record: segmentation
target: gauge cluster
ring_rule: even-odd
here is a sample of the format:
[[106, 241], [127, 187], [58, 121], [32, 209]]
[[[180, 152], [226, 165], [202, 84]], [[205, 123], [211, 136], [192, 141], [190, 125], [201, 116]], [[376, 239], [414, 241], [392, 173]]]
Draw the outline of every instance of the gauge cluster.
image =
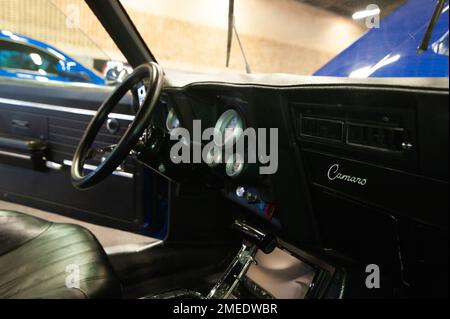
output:
[[[209, 109], [205, 106], [202, 113], [198, 113], [192, 112], [192, 118], [181, 118], [180, 114], [186, 117], [182, 111], [182, 107], [190, 108], [182, 105], [174, 104], [169, 98], [164, 105], [164, 119], [162, 119], [160, 127], [164, 129], [166, 135], [170, 136], [170, 133], [175, 129], [184, 127], [184, 123], [189, 126], [188, 130], [193, 131], [189, 124], [189, 121], [200, 120], [202, 126], [202, 130], [209, 128], [213, 129], [213, 133], [209, 140], [201, 140], [202, 158], [202, 165], [223, 177], [227, 177], [237, 182], [248, 182], [248, 179], [257, 179], [257, 169], [256, 156], [254, 153], [255, 162], [249, 161], [248, 147], [249, 141], [246, 137], [246, 130], [251, 121], [249, 121], [244, 104], [247, 103], [242, 100], [227, 99], [223, 98], [217, 100], [209, 105]], [[194, 147], [197, 142], [193, 140], [194, 132], [190, 132], [191, 136], [190, 143], [186, 143], [192, 146], [190, 157], [194, 158]], [[206, 151], [206, 147], [211, 148]], [[195, 111], [199, 111], [197, 107]], [[203, 130], [202, 133], [197, 133], [203, 135]]]
[[219, 117], [215, 124], [213, 141], [214, 143], [214, 148], [211, 148], [207, 154], [207, 164], [212, 168], [220, 167], [229, 178], [239, 178], [247, 167], [244, 156], [235, 152], [236, 145], [240, 140], [246, 127], [246, 122], [241, 112], [236, 108], [229, 106]]
[[[201, 104], [201, 101], [196, 101], [195, 109], [177, 100], [168, 98], [162, 107], [162, 117], [159, 124], [160, 134], [153, 132], [150, 136], [150, 142], [154, 137], [158, 142], [147, 144], [146, 152], [142, 154], [145, 158], [148, 166], [173, 181], [180, 182], [190, 178], [201, 182], [205, 180], [207, 184], [220, 190], [223, 196], [242, 207], [243, 207], [277, 226], [278, 220], [274, 215], [276, 207], [269, 180], [258, 174], [259, 165], [255, 162], [249, 160], [250, 143], [257, 143], [248, 139], [248, 129], [256, 126], [255, 121], [252, 117], [247, 104], [244, 100], [229, 98], [216, 98], [208, 103]], [[201, 141], [202, 160], [200, 164], [191, 162], [175, 164], [171, 162], [171, 157], [164, 156], [171, 152], [171, 146], [181, 141], [170, 139], [171, 133], [178, 128], [186, 128], [190, 134], [190, 141], [185, 140], [191, 161], [194, 157], [195, 146], [197, 142], [194, 138], [195, 134], [203, 134], [206, 129], [212, 129], [212, 134]], [[200, 120], [202, 127], [201, 133], [194, 133], [194, 125], [190, 125], [195, 120]]]
[[[227, 177], [236, 181], [244, 181], [250, 177], [256, 178], [257, 165], [255, 159], [255, 163], [249, 163], [248, 146], [243, 142], [249, 143], [248, 139], [244, 140], [247, 127], [251, 123], [246, 112], [245, 101], [239, 99], [223, 98], [214, 100], [209, 104], [205, 103], [203, 108], [196, 104], [195, 110], [190, 111], [193, 117], [187, 118], [180, 118], [180, 113], [184, 107], [189, 110], [189, 106], [178, 104], [168, 103], [166, 106], [166, 113], [164, 121], [164, 128], [166, 132], [170, 134], [174, 129], [183, 127], [183, 122], [190, 127], [185, 127], [190, 131], [192, 146], [196, 143], [193, 139], [194, 134], [192, 126], [188, 125], [191, 121], [200, 120], [202, 127], [202, 132], [197, 134], [203, 135], [204, 129], [211, 128], [213, 133], [209, 140], [201, 140], [202, 150], [202, 159], [203, 165], [222, 176]], [[208, 146], [209, 150], [204, 149]], [[191, 154], [192, 158], [195, 156]]]
[[214, 141], [215, 148], [210, 149], [207, 155], [207, 164], [222, 176], [225, 175], [228, 179], [227, 185], [223, 192], [224, 196], [235, 203], [269, 222], [277, 228], [280, 228], [280, 222], [275, 216], [276, 204], [269, 186], [264, 184], [263, 180], [259, 177], [257, 172], [258, 164], [248, 162], [248, 154], [238, 152], [238, 143], [243, 141], [245, 136], [244, 132], [247, 127], [248, 122], [244, 114], [239, 108], [232, 105], [228, 105], [218, 118], [214, 128]]

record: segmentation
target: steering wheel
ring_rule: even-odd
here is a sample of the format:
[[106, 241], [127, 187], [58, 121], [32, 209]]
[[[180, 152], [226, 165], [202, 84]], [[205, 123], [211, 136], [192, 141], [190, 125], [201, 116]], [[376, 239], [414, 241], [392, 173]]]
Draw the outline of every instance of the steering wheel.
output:
[[[73, 158], [71, 171], [72, 183], [77, 189], [87, 189], [93, 187], [115, 171], [118, 166], [123, 162], [130, 152], [135, 146], [146, 129], [149, 125], [153, 112], [155, 106], [159, 99], [163, 84], [163, 72], [160, 66], [153, 62], [149, 62], [141, 65], [134, 69], [133, 73], [121, 83], [100, 107], [88, 126], [76, 150]], [[113, 109], [125, 95], [130, 90], [135, 89], [138, 83], [144, 83], [143, 79], [148, 79], [148, 84], [145, 88], [146, 92], [146, 97], [139, 101], [140, 107], [135, 115], [134, 119], [118, 143], [104, 160], [98, 165], [96, 169], [91, 171], [87, 174], [83, 176], [83, 168], [91, 147], [99, 131]]]

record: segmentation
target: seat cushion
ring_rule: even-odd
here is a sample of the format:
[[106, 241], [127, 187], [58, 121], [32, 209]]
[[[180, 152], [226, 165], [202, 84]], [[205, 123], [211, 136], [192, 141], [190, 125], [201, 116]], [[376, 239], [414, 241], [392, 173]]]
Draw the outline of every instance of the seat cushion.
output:
[[21, 213], [0, 210], [0, 298], [119, 298], [121, 294], [121, 285], [114, 272], [106, 254], [94, 235], [84, 228], [77, 225], [53, 223]]

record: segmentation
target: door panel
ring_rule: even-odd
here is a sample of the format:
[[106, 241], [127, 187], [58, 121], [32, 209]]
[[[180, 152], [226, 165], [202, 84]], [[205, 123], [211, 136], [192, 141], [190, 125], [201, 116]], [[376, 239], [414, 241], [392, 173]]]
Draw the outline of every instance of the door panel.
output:
[[[91, 87], [60, 84], [49, 85], [29, 82], [6, 83], [0, 79], [0, 133], [7, 136], [31, 138], [45, 140], [50, 148], [46, 159], [59, 165], [41, 172], [23, 168], [0, 164], [0, 194], [4, 199], [25, 204], [33, 207], [46, 209], [61, 214], [76, 218], [134, 231], [140, 231], [144, 223], [144, 211], [142, 203], [143, 177], [142, 168], [133, 163], [126, 165], [125, 172], [111, 176], [97, 187], [87, 191], [79, 191], [70, 184], [70, 166], [74, 152], [83, 133], [96, 110], [111, 91], [111, 88], [91, 86]], [[120, 126], [117, 132], [110, 133], [104, 125], [95, 142], [95, 146], [105, 146], [117, 143], [132, 119], [131, 106], [131, 98], [127, 95], [113, 112], [113, 116]]]

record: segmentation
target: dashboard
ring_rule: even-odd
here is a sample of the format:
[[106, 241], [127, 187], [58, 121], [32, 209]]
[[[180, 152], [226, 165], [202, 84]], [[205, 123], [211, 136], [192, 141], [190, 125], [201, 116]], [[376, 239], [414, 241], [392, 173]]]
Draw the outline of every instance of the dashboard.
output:
[[[412, 284], [418, 274], [443, 261], [439, 251], [448, 251], [448, 91], [383, 87], [317, 86], [279, 89], [244, 85], [197, 84], [178, 89], [166, 89], [162, 97], [159, 118], [155, 120], [140, 157], [141, 161], [169, 179], [178, 182], [195, 180], [219, 192], [224, 199], [234, 204], [238, 211], [269, 229], [282, 239], [299, 246], [333, 251], [369, 263], [373, 261]], [[260, 174], [260, 169], [268, 164], [261, 161], [259, 148], [248, 147], [252, 143], [243, 143], [245, 150], [243, 158], [236, 150], [240, 140], [248, 141], [252, 137], [247, 130], [252, 127], [256, 135], [276, 129], [276, 151], [265, 145], [266, 154], [276, 155], [277, 169], [273, 174]], [[174, 165], [169, 156], [171, 148], [183, 138], [171, 139], [170, 134], [180, 127], [189, 132], [191, 149], [204, 150], [205, 161]], [[199, 134], [197, 124], [203, 129], [210, 128], [210, 134], [199, 142], [192, 137]], [[249, 161], [249, 157], [257, 158], [256, 164]], [[189, 159], [196, 158], [193, 150]], [[157, 144], [151, 139], [156, 136]]]

